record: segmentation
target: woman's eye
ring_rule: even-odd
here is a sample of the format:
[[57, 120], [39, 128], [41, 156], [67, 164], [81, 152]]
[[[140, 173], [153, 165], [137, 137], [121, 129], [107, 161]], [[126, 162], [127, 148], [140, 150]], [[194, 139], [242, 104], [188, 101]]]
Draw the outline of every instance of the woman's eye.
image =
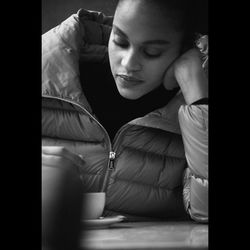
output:
[[118, 46], [124, 48], [126, 48], [130, 45], [128, 43], [117, 39], [115, 39], [117, 40], [113, 39], [113, 43]]
[[155, 58], [160, 56], [161, 55], [161, 51], [160, 51], [156, 49], [144, 49], [144, 51], [143, 51], [146, 56], [150, 58]]
[[114, 35], [113, 43], [118, 46], [123, 48], [127, 48], [129, 45], [129, 43], [125, 40], [116, 35]]

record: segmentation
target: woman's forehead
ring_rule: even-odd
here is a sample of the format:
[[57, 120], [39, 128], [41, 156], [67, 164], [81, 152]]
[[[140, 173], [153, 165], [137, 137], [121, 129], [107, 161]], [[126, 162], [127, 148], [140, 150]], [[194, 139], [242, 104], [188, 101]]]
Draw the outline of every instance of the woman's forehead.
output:
[[168, 15], [163, 15], [163, 12], [159, 11], [159, 8], [151, 8], [143, 3], [145, 2], [140, 0], [134, 1], [130, 0], [128, 1], [122, 1], [122, 4], [119, 5], [115, 13], [114, 20], [113, 24], [124, 32], [129, 37], [140, 37], [143, 39], [148, 39], [152, 38], [155, 39], [166, 38], [170, 38], [174, 35], [175, 36], [180, 33], [180, 32], [175, 29], [172, 18], [167, 16]]

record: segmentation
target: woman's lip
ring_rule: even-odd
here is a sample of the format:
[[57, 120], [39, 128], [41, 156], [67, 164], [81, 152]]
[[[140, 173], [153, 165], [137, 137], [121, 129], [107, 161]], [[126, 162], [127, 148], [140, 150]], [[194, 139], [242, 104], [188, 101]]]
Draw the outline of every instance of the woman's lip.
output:
[[119, 75], [117, 75], [117, 78], [120, 84], [125, 87], [129, 87], [136, 86], [140, 85], [144, 83], [144, 81], [138, 80], [131, 80], [131, 77], [130, 80], [128, 80], [123, 77]]
[[119, 74], [117, 74], [117, 76], [125, 80], [125, 81], [132, 82], [139, 82], [137, 83], [142, 82], [143, 82], [143, 80], [133, 77], [125, 75]]

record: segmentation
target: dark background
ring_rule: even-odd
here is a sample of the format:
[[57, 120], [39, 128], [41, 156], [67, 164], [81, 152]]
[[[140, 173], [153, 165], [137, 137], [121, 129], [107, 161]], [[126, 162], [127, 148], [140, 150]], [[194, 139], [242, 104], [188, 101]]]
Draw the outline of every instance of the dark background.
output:
[[107, 15], [113, 15], [117, 1], [118, 0], [42, 0], [42, 34], [46, 32], [50, 29], [56, 26], [66, 19], [71, 15], [77, 12], [78, 9], [83, 8], [90, 10], [93, 10], [100, 11]]

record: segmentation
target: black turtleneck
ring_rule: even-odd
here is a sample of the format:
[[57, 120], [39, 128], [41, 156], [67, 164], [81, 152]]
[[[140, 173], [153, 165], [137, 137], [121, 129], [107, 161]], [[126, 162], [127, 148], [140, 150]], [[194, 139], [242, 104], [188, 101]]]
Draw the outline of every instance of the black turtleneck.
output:
[[80, 63], [80, 75], [83, 91], [94, 113], [105, 128], [109, 134], [111, 139], [112, 139], [121, 126], [133, 119], [143, 116], [156, 109], [165, 106], [178, 90], [168, 91], [162, 85], [156, 89], [136, 100], [127, 99], [121, 96], [118, 91], [108, 64], [92, 63]]

